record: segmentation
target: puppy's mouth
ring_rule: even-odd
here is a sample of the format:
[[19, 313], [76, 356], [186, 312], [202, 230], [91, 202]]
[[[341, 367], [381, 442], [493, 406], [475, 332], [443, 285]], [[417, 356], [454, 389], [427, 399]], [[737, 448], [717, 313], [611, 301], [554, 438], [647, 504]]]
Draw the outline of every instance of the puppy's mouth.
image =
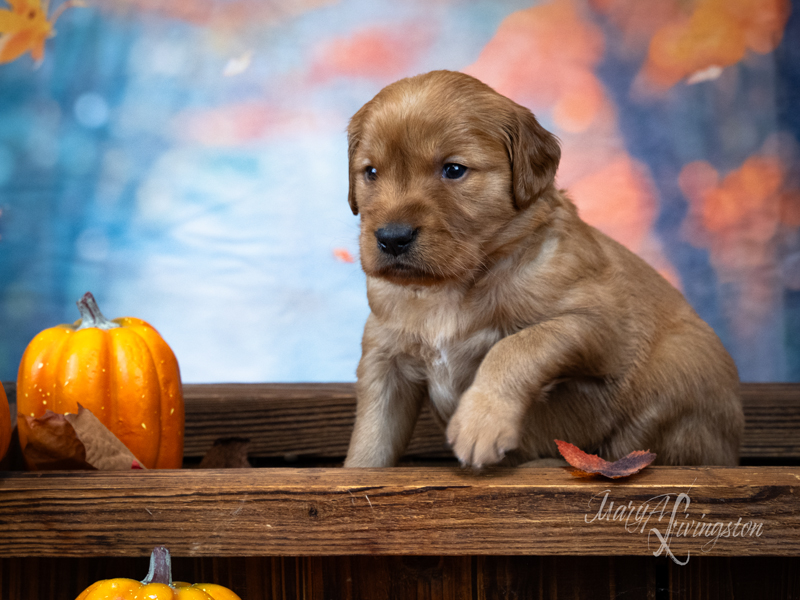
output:
[[402, 285], [432, 285], [442, 280], [421, 258], [422, 252], [419, 237], [420, 229], [405, 223], [389, 223], [375, 230], [374, 234], [377, 250], [372, 271], [374, 275]]
[[443, 282], [446, 279], [439, 274], [434, 273], [431, 269], [414, 261], [413, 256], [410, 255], [405, 257], [389, 257], [381, 256], [375, 270], [374, 275], [398, 284], [405, 285], [432, 285]]

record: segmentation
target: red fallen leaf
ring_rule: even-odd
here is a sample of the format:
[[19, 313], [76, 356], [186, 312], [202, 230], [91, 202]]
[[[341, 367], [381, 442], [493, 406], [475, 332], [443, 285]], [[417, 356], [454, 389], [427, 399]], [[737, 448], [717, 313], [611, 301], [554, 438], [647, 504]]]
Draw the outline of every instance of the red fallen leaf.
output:
[[655, 460], [657, 454], [647, 451], [634, 451], [622, 458], [614, 462], [609, 462], [596, 455], [589, 454], [584, 452], [572, 444], [559, 440], [555, 440], [561, 454], [569, 464], [579, 470], [578, 475], [598, 473], [609, 478], [621, 478], [637, 473]]

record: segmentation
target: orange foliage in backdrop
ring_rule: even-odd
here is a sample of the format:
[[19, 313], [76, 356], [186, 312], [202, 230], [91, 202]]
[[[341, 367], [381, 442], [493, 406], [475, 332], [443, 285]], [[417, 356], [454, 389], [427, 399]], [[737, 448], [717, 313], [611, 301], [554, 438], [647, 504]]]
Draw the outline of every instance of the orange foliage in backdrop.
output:
[[408, 74], [421, 55], [427, 51], [433, 40], [433, 34], [424, 23], [408, 23], [391, 26], [366, 28], [348, 36], [325, 40], [316, 45], [310, 76], [315, 83], [323, 83], [334, 77], [367, 78], [388, 83]]
[[656, 89], [667, 89], [686, 77], [713, 67], [724, 68], [739, 62], [744, 58], [748, 50], [761, 54], [770, 53], [780, 43], [791, 8], [790, 0], [698, 0], [691, 5], [691, 14], [681, 12], [655, 32], [650, 42], [647, 59], [641, 72], [646, 82]]
[[[691, 244], [709, 250], [711, 262], [721, 283], [734, 285], [737, 293], [728, 301], [737, 316], [733, 321], [735, 329], [743, 338], [755, 335], [761, 322], [773, 311], [782, 289], [779, 256], [781, 229], [800, 226], [800, 191], [787, 182], [788, 166], [779, 155], [762, 153], [750, 157], [738, 168], [723, 177], [707, 161], [695, 161], [684, 166], [679, 177], [679, 186], [689, 202], [689, 211], [684, 224], [685, 237]], [[784, 284], [793, 285], [788, 277]]]
[[679, 17], [685, 3], [680, 0], [659, 0], [655, 2], [645, 2], [634, 0], [588, 0], [589, 5], [597, 12], [605, 16], [619, 30], [628, 49], [633, 53], [639, 54], [643, 47], [647, 47], [654, 33], [661, 27]]
[[7, 0], [11, 10], [0, 9], [0, 64], [10, 62], [29, 52], [34, 60], [39, 63], [43, 60], [46, 40], [55, 36], [54, 25], [61, 15], [69, 8], [76, 6], [85, 6], [81, 0], [68, 0], [64, 2], [48, 17], [49, 2], [45, 0], [44, 4], [39, 0]]
[[[679, 184], [690, 205], [687, 227], [688, 239], [697, 245], [711, 247], [724, 238], [734, 238], [742, 245], [765, 245], [774, 239], [780, 225], [797, 226], [797, 204], [798, 190], [785, 188], [786, 166], [779, 156], [755, 155], [747, 159], [740, 167], [721, 178], [715, 168], [705, 161], [698, 161], [687, 164], [680, 173]], [[736, 252], [731, 254], [719, 253], [715, 260], [721, 267], [734, 267], [745, 265], [754, 260], [754, 256]]]
[[489, 83], [499, 92], [535, 110], [549, 109], [560, 128], [572, 132], [585, 131], [599, 114], [607, 99], [602, 85], [594, 73], [594, 68], [603, 56], [604, 38], [600, 29], [585, 18], [571, 0], [556, 1], [513, 13], [503, 21], [493, 39], [484, 47], [478, 60], [464, 71]]
[[570, 186], [568, 193], [580, 201], [580, 209], [582, 218], [591, 223], [596, 223], [603, 232], [628, 247], [639, 250], [644, 247], [646, 237], [657, 214], [657, 198], [655, 189], [644, 165], [621, 152], [606, 166], [583, 177]]

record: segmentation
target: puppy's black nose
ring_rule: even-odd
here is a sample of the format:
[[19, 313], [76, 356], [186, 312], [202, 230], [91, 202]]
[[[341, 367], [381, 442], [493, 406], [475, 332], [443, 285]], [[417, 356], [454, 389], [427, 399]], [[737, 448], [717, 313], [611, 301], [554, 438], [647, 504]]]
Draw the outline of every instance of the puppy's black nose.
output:
[[416, 237], [418, 231], [405, 224], [391, 223], [386, 226], [377, 230], [375, 233], [380, 250], [385, 253], [395, 256], [405, 253], [409, 249]]

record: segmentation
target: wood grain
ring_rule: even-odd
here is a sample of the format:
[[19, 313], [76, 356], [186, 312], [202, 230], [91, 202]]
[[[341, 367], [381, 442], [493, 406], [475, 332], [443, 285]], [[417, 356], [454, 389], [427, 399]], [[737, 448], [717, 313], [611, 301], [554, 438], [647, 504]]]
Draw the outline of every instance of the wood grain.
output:
[[[743, 468], [684, 468], [652, 467], [629, 479], [616, 481], [573, 477], [567, 469], [500, 469], [477, 475], [454, 468], [338, 469], [246, 469], [161, 471], [113, 473], [9, 473], [0, 479], [0, 556], [142, 556], [163, 542], [178, 556], [409, 555], [651, 555], [660, 547], [653, 529], [665, 536], [677, 495], [688, 492], [691, 505], [680, 505], [677, 523], [707, 522], [706, 536], [669, 537], [669, 548], [680, 558], [688, 554], [716, 556], [743, 555], [797, 556], [800, 552], [800, 468], [785, 467]], [[761, 523], [760, 535], [720, 538], [716, 544], [707, 544], [713, 523], [738, 523]], [[632, 515], [628, 531], [619, 513], [609, 511], [612, 500], [615, 510], [627, 505], [652, 518], [637, 527]], [[665, 493], [670, 496], [661, 521], [652, 513]], [[605, 518], [596, 518], [606, 490]]]
[[[459, 556], [339, 556], [335, 557], [311, 557], [173, 558], [174, 579], [192, 582], [216, 582], [236, 592], [244, 600], [371, 600], [380, 599], [425, 600], [559, 600], [658, 600], [662, 598], [708, 600], [800, 600], [800, 557], [693, 557], [686, 567], [671, 566], [668, 559], [650, 557], [494, 556], [481, 557]], [[147, 569], [147, 558], [26, 558], [0, 558], [0, 598], [11, 600], [72, 600], [94, 581], [116, 577], [142, 578]]]
[[[185, 454], [187, 458], [201, 458], [219, 437], [242, 437], [250, 439], [250, 455], [257, 458], [316, 457], [341, 458], [346, 454], [355, 414], [355, 398], [354, 385], [350, 383], [326, 383], [318, 384], [184, 384], [186, 407], [186, 433]], [[743, 459], [798, 459], [800, 453], [800, 384], [744, 384], [741, 389], [746, 419], [746, 427], [741, 452]], [[406, 455], [411, 457], [448, 458], [452, 456], [441, 431], [427, 407], [422, 412]], [[12, 403], [15, 398], [15, 386], [13, 382], [3, 383]]]
[[755, 384], [742, 384], [742, 395], [746, 424], [741, 453], [743, 458], [779, 459], [784, 458], [800, 458], [800, 383]]
[[754, 599], [758, 600], [775, 599], [800, 600], [800, 558], [750, 557], [705, 557], [698, 560], [693, 559], [685, 566], [670, 565], [668, 587], [672, 598], [701, 599]]
[[[241, 436], [251, 439], [250, 453], [255, 457], [313, 456], [339, 458], [346, 454], [355, 414], [355, 393], [353, 384], [198, 384], [185, 386], [187, 413], [186, 457], [202, 457], [217, 437]], [[800, 458], [800, 384], [742, 384], [742, 396], [746, 419], [746, 427], [741, 452], [742, 458]], [[406, 455], [410, 457], [448, 458], [452, 456], [443, 434], [426, 405], [419, 419]]]
[[[328, 384], [204, 384], [186, 385], [184, 389], [187, 409], [187, 423], [185, 457], [202, 456], [218, 436], [241, 436], [251, 439], [250, 454], [255, 457], [345, 457], [355, 417], [355, 385], [348, 383]], [[413, 438], [406, 452], [407, 456], [452, 457], [441, 430], [435, 422], [429, 409], [425, 407], [418, 421]]]

